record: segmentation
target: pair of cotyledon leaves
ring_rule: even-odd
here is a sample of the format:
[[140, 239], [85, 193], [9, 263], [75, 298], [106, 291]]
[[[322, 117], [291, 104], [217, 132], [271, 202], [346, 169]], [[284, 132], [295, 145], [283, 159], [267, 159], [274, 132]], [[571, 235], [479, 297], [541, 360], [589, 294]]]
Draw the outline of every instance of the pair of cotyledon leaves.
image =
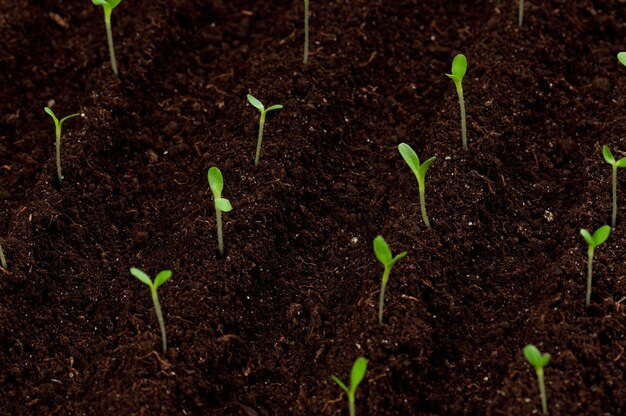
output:
[[526, 359], [531, 365], [537, 369], [541, 369], [548, 365], [551, 357], [549, 353], [542, 354], [536, 346], [529, 344], [524, 348], [523, 352]]
[[364, 378], [367, 368], [367, 360], [363, 357], [358, 357], [354, 363], [351, 372], [350, 383], [349, 387], [344, 384], [339, 378], [334, 375], [330, 377], [340, 386], [340, 388], [350, 395], [354, 395], [355, 392], [358, 386]]
[[155, 278], [154, 283], [148, 275], [141, 270], [134, 267], [130, 269], [130, 273], [139, 280], [149, 286], [150, 288], [155, 290], [172, 277], [172, 271], [166, 270], [159, 272]]
[[621, 168], [626, 167], [626, 157], [616, 161], [612, 153], [608, 147], [607, 146], [603, 146], [603, 156], [606, 162], [610, 164]]
[[228, 212], [232, 210], [232, 206], [229, 200], [221, 197], [221, 194], [223, 190], [223, 177], [221, 171], [216, 167], [211, 167], [208, 172], [208, 181], [215, 200], [215, 205], [219, 210], [224, 212]]
[[608, 239], [611, 229], [610, 225], [605, 225], [596, 230], [592, 235], [589, 231], [585, 229], [581, 229], [580, 233], [583, 237], [589, 246], [589, 247], [594, 248], [605, 242]]

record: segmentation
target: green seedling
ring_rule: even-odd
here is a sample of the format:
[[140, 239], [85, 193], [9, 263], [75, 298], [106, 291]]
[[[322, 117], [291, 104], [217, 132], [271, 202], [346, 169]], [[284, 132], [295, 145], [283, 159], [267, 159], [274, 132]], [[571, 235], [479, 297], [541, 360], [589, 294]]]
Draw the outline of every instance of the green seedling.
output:
[[611, 151], [607, 146], [603, 146], [603, 156], [606, 162], [612, 165], [612, 196], [613, 200], [612, 213], [612, 228], [615, 228], [616, 224], [617, 210], [617, 169], [626, 167], [626, 158], [621, 158], [620, 160], [616, 161]]
[[397, 147], [400, 153], [407, 164], [416, 176], [418, 183], [421, 213], [424, 222], [427, 228], [431, 227], [426, 211], [425, 204], [425, 176], [426, 172], [431, 165], [435, 161], [436, 157], [432, 157], [421, 164], [417, 155], [413, 149], [407, 143], [402, 143]]
[[467, 149], [467, 138], [466, 119], [465, 104], [463, 94], [462, 81], [466, 73], [467, 67], [467, 58], [462, 54], [455, 55], [452, 65], [452, 74], [445, 74], [454, 81], [458, 95], [460, 107], [462, 133], [463, 149]]
[[617, 56], [617, 57], [619, 61], [622, 65], [626, 66], [626, 52], [619, 52]]
[[589, 231], [581, 228], [580, 233], [588, 244], [588, 270], [587, 283], [586, 306], [589, 308], [591, 296], [592, 281], [593, 265], [593, 260], [595, 248], [606, 241], [609, 236], [611, 229], [607, 224], [598, 229], [591, 235]]
[[519, 0], [518, 22], [519, 27], [521, 28], [523, 24], [524, 12], [524, 0]]
[[350, 383], [349, 387], [337, 377], [334, 375], [331, 376], [332, 380], [348, 395], [350, 416], [356, 416], [355, 397], [357, 388], [364, 378], [367, 368], [368, 361], [363, 357], [358, 357], [355, 361], [351, 370]]
[[229, 212], [232, 210], [232, 206], [229, 200], [221, 197], [223, 186], [223, 177], [221, 171], [216, 167], [211, 167], [208, 172], [208, 180], [210, 188], [213, 194], [216, 214], [216, 219], [218, 235], [218, 246], [220, 254], [222, 257], [224, 253], [222, 231], [222, 220], [221, 216], [222, 212]]
[[53, 120], [55, 125], [56, 147], [56, 163], [59, 185], [61, 185], [63, 177], [61, 167], [61, 158], [60, 154], [61, 148], [61, 139], [62, 125], [65, 121], [69, 119], [81, 115], [78, 113], [72, 114], [65, 117], [60, 120], [56, 117], [52, 110], [48, 107], [45, 107], [44, 110], [47, 114], [51, 116]]
[[542, 354], [536, 346], [529, 344], [524, 347], [523, 353], [526, 359], [536, 370], [539, 386], [543, 415], [548, 415], [547, 404], [547, 399], [544, 380], [544, 369], [548, 364], [551, 357], [549, 353]]
[[304, 50], [303, 63], [306, 64], [308, 63], [309, 47], [309, 0], [304, 0]]
[[0, 263], [1, 267], [5, 270], [9, 270], [8, 269], [5, 256], [1, 244], [0, 246]]
[[373, 246], [376, 257], [384, 265], [384, 273], [382, 278], [379, 302], [379, 307], [378, 316], [379, 324], [383, 324], [383, 314], [385, 290], [389, 279], [391, 269], [397, 261], [403, 258], [407, 255], [407, 252], [403, 252], [392, 258], [392, 253], [388, 245], [382, 236], [377, 236], [373, 242]]
[[92, 0], [93, 4], [97, 6], [102, 6], [104, 11], [104, 15], [110, 58], [112, 68], [114, 73], [116, 77], [119, 77], [115, 55], [112, 33], [111, 26], [111, 15], [114, 8], [120, 4], [121, 0]]
[[262, 103], [252, 95], [248, 94], [247, 97], [248, 101], [256, 108], [259, 110], [260, 114], [259, 124], [258, 141], [257, 145], [255, 161], [255, 165], [258, 165], [259, 160], [262, 141], [263, 137], [263, 133], [266, 115], [268, 112], [284, 108], [282, 105], [273, 105], [266, 109]]
[[130, 273], [139, 280], [149, 286], [157, 317], [158, 322], [161, 330], [162, 340], [162, 350], [165, 355], [167, 348], [167, 339], [164, 321], [157, 293], [157, 289], [167, 281], [172, 276], [172, 272], [169, 270], [160, 271], [153, 282], [147, 274], [140, 270], [134, 267], [130, 269]]

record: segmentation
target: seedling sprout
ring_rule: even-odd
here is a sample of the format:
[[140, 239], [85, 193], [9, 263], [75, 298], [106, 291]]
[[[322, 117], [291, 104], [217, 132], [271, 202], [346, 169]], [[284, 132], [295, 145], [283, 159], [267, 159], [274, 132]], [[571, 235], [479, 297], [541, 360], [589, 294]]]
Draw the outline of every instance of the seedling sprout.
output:
[[403, 158], [415, 175], [417, 179], [418, 183], [421, 213], [424, 222], [427, 228], [431, 227], [426, 211], [425, 204], [425, 176], [426, 172], [431, 165], [435, 161], [436, 157], [431, 157], [422, 164], [421, 165], [417, 155], [413, 149], [406, 143], [401, 143], [398, 147], [398, 149]]
[[222, 220], [221, 216], [222, 212], [229, 212], [232, 210], [232, 206], [229, 200], [221, 197], [221, 195], [223, 188], [223, 177], [221, 171], [216, 167], [211, 167], [208, 172], [208, 180], [210, 188], [213, 194], [216, 214], [216, 219], [218, 235], [218, 246], [220, 254], [222, 257], [224, 253], [222, 231]]
[[595, 248], [606, 241], [609, 236], [611, 229], [607, 224], [598, 229], [591, 235], [589, 231], [581, 228], [580, 233], [588, 244], [588, 270], [587, 283], [586, 306], [588, 308], [590, 304], [592, 283], [593, 261]]
[[266, 115], [268, 112], [284, 108], [282, 105], [273, 105], [266, 109], [262, 103], [252, 95], [248, 94], [247, 97], [248, 101], [256, 108], [259, 110], [260, 114], [259, 124], [258, 141], [257, 145], [255, 161], [255, 165], [258, 165], [259, 160], [262, 141], [263, 137], [263, 133]]
[[519, 5], [518, 20], [518, 24], [520, 28], [521, 28], [523, 24], [524, 12], [524, 0], [519, 0]]
[[454, 81], [459, 99], [461, 119], [462, 136], [463, 144], [463, 149], [467, 149], [467, 136], [466, 121], [465, 104], [463, 94], [462, 81], [466, 73], [467, 67], [467, 58], [462, 54], [455, 55], [452, 65], [452, 74], [445, 74]]
[[527, 361], [535, 368], [538, 379], [543, 415], [548, 415], [547, 404], [547, 399], [544, 380], [544, 367], [548, 365], [551, 357], [549, 353], [542, 354], [537, 347], [531, 344], [525, 346], [523, 352]]
[[165, 355], [167, 348], [167, 339], [164, 321], [157, 293], [157, 289], [168, 280], [172, 276], [172, 272], [169, 270], [160, 271], [153, 282], [147, 274], [140, 270], [134, 267], [130, 269], [130, 273], [139, 280], [149, 286], [157, 317], [161, 331], [162, 339], [162, 350]]
[[6, 259], [2, 248], [2, 245], [0, 245], [0, 263], [1, 267], [5, 270], [8, 270]]
[[61, 185], [63, 177], [61, 167], [61, 158], [60, 154], [61, 146], [61, 139], [62, 125], [65, 121], [69, 119], [81, 115], [78, 113], [72, 114], [65, 117], [60, 120], [56, 117], [52, 110], [48, 107], [44, 107], [44, 111], [51, 116], [53, 120], [55, 125], [56, 147], [56, 163], [59, 185]]
[[304, 0], [304, 50], [303, 63], [306, 64], [308, 63], [309, 45], [309, 0]]
[[612, 196], [613, 200], [612, 213], [612, 228], [615, 228], [616, 224], [617, 208], [617, 169], [620, 168], [626, 167], [626, 158], [621, 158], [620, 160], [616, 161], [611, 151], [607, 146], [603, 146], [603, 156], [606, 162], [612, 165]]
[[102, 6], [104, 11], [105, 26], [106, 26], [108, 44], [111, 64], [114, 73], [116, 77], [119, 77], [115, 55], [112, 33], [111, 26], [111, 15], [114, 8], [120, 4], [121, 0], [92, 0], [93, 4], [97, 6]]
[[376, 257], [384, 265], [384, 273], [382, 278], [379, 302], [379, 307], [378, 316], [379, 324], [383, 324], [383, 314], [385, 290], [388, 282], [391, 270], [395, 263], [407, 255], [407, 252], [403, 252], [392, 258], [392, 253], [388, 245], [382, 236], [377, 236], [373, 242], [373, 246]]
[[334, 375], [331, 376], [332, 380], [348, 395], [349, 405], [350, 416], [356, 416], [355, 401], [356, 389], [363, 379], [367, 370], [367, 365], [368, 361], [363, 357], [358, 357], [355, 361], [351, 370], [350, 383], [349, 387], [337, 377]]

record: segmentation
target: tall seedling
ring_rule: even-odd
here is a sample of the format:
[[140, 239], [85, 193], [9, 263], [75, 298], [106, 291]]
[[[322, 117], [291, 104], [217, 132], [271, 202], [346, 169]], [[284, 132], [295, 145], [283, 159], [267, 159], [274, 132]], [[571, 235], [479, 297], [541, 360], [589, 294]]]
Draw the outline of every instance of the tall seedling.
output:
[[418, 182], [418, 186], [420, 203], [421, 212], [423, 220], [427, 228], [431, 227], [426, 211], [425, 204], [425, 176], [426, 172], [431, 165], [435, 161], [436, 157], [432, 157], [421, 164], [417, 155], [413, 149], [407, 143], [401, 143], [398, 147], [399, 152], [416, 177]]
[[612, 228], [615, 228], [616, 224], [617, 208], [617, 169], [626, 167], [626, 158], [621, 158], [620, 160], [616, 161], [611, 151], [607, 146], [603, 146], [603, 156], [606, 162], [612, 165], [612, 197], [613, 201], [612, 206]]
[[104, 11], [104, 16], [109, 50], [111, 65], [114, 73], [116, 77], [119, 77], [115, 55], [114, 46], [111, 27], [111, 18], [112, 10], [120, 4], [121, 0], [92, 0], [93, 4], [97, 6], [102, 6]]
[[224, 252], [222, 232], [222, 212], [229, 212], [232, 210], [232, 206], [229, 200], [221, 197], [223, 189], [223, 177], [221, 171], [216, 167], [211, 167], [208, 172], [208, 179], [209, 185], [214, 197], [214, 203], [216, 214], [216, 218], [218, 237], [218, 248], [220, 253], [223, 257]]
[[466, 73], [467, 67], [467, 58], [462, 54], [455, 55], [452, 65], [452, 74], [446, 74], [449, 78], [453, 80], [456, 88], [459, 100], [461, 119], [461, 127], [462, 133], [463, 149], [467, 149], [467, 137], [466, 118], [465, 105], [463, 93], [462, 81]]
[[62, 183], [62, 178], [63, 180], [61, 165], [61, 157], [60, 153], [61, 149], [61, 141], [62, 125], [65, 121], [69, 119], [81, 115], [78, 113], [72, 114], [65, 117], [60, 120], [56, 117], [52, 110], [48, 107], [45, 107], [44, 110], [47, 114], [51, 116], [53, 120], [55, 125], [56, 147], [56, 163], [58, 180], [60, 186]]
[[258, 165], [263, 137], [264, 126], [267, 113], [271, 111], [278, 110], [283, 108], [283, 106], [279, 104], [277, 105], [273, 105], [266, 109], [262, 103], [252, 95], [248, 94], [247, 98], [251, 105], [258, 109], [260, 113], [259, 126], [257, 146], [255, 160], [255, 165]]
[[358, 357], [355, 361], [351, 370], [350, 385], [348, 386], [340, 379], [334, 375], [331, 376], [332, 380], [347, 394], [349, 402], [349, 408], [350, 416], [356, 416], [355, 400], [356, 392], [358, 386], [364, 378], [367, 368], [368, 361], [363, 357]]
[[373, 246], [376, 257], [384, 265], [384, 273], [382, 279], [379, 300], [379, 307], [378, 316], [379, 324], [383, 324], [383, 319], [384, 299], [386, 287], [388, 282], [391, 270], [395, 263], [406, 256], [407, 252], [403, 252], [392, 258], [392, 253], [388, 245], [382, 236], [377, 236], [373, 242]]
[[539, 385], [543, 416], [548, 414], [547, 402], [547, 398], [544, 380], [544, 369], [548, 364], [551, 357], [549, 353], [542, 354], [537, 347], [531, 344], [528, 344], [523, 351], [526, 360], [535, 368]]
[[592, 285], [593, 263], [594, 252], [596, 247], [603, 243], [608, 239], [611, 229], [607, 224], [598, 229], [591, 235], [589, 231], [581, 228], [580, 233], [585, 240], [588, 246], [588, 262], [586, 307], [589, 307], [591, 295]]

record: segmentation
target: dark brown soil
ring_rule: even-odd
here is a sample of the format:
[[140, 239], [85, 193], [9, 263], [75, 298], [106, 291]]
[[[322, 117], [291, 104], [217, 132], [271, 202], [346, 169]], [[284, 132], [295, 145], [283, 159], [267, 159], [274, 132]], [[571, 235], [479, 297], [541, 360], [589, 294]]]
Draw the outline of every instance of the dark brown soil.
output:
[[[584, 310], [586, 251], [578, 228], [595, 229], [610, 219], [610, 167], [601, 159], [602, 144], [626, 151], [626, 70], [614, 58], [626, 45], [626, 3], [622, 0], [528, 1], [524, 28], [518, 30], [516, 1], [364, 0], [312, 1], [310, 64], [302, 66], [302, 0], [187, 0], [125, 1], [114, 11], [113, 28], [122, 80], [114, 79], [109, 65], [102, 11], [88, 2], [3, 0], [0, 4], [0, 237], [10, 268], [0, 278], [0, 414], [289, 415], [347, 415], [346, 399], [330, 378], [333, 373], [345, 379], [356, 356], [369, 358], [369, 371], [356, 396], [359, 415], [520, 415], [541, 413], [535, 375], [521, 351], [528, 342], [553, 355], [545, 374], [551, 415], [626, 415], [626, 233], [622, 224], [597, 251], [591, 308]], [[423, 157], [438, 156], [427, 176], [427, 204], [433, 228], [426, 231], [420, 219], [416, 180], [395, 149], [404, 140]], [[376, 234], [383, 234], [395, 252], [410, 252], [392, 271], [382, 327], [375, 321], [381, 270], [370, 245]], [[175, 276], [159, 290], [171, 348], [160, 355], [160, 334], [147, 288], [128, 273], [132, 265], [153, 274], [169, 267]], [[215, 221], [206, 173], [210, 166], [220, 166], [225, 178], [224, 196], [235, 206], [225, 217], [226, 258], [217, 255]], [[446, 73], [455, 54], [468, 56], [469, 70], [465, 82], [470, 150], [461, 150], [457, 96]], [[85, 115], [65, 122], [63, 142], [64, 186], [55, 185], [53, 121], [42, 111], [47, 104], [60, 116], [79, 111]], [[244, 100], [249, 91], [267, 104], [282, 103], [286, 108], [269, 116], [259, 167], [253, 167], [258, 112]], [[626, 172], [619, 172], [620, 218], [626, 217]]]

